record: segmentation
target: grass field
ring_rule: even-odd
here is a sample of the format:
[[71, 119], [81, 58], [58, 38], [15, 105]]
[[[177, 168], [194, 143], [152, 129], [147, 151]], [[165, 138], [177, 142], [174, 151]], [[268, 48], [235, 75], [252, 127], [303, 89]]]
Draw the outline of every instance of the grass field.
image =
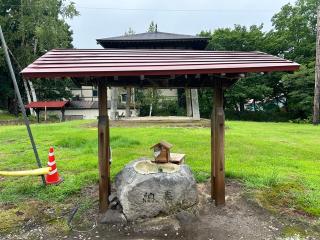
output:
[[0, 112], [0, 121], [3, 120], [16, 120], [17, 118], [17, 117], [11, 114], [3, 112]]
[[[248, 188], [253, 190], [255, 197], [266, 206], [275, 210], [283, 208], [320, 217], [320, 128], [309, 125], [301, 125], [284, 123], [227, 122], [226, 137], [226, 177], [240, 179]], [[30, 200], [49, 201], [64, 201], [85, 187], [97, 183], [98, 176], [97, 155], [97, 129], [88, 127], [92, 121], [76, 121], [57, 124], [51, 124], [31, 125], [43, 164], [47, 163], [47, 156], [50, 145], [54, 146], [59, 172], [65, 179], [64, 183], [56, 187], [43, 188], [38, 177], [0, 178], [0, 203], [23, 203]], [[113, 161], [111, 171], [113, 178], [129, 161], [142, 156], [151, 156], [150, 146], [160, 140], [164, 139], [174, 144], [174, 152], [187, 153], [187, 162], [191, 167], [198, 181], [204, 181], [208, 179], [210, 171], [210, 128], [162, 128], [158, 126], [156, 128], [146, 127], [124, 128], [111, 128], [111, 142], [113, 153]], [[0, 170], [18, 170], [35, 168], [35, 161], [26, 130], [24, 126], [0, 126]]]

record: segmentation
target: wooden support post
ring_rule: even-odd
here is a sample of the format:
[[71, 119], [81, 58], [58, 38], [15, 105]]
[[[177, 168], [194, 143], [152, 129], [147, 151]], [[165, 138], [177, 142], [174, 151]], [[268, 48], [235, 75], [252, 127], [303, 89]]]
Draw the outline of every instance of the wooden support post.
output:
[[107, 106], [107, 87], [105, 81], [101, 80], [98, 84], [98, 93], [99, 109], [98, 132], [98, 143], [99, 171], [99, 209], [100, 213], [104, 213], [107, 211], [109, 202], [108, 201], [108, 197], [110, 194], [110, 161], [109, 163], [110, 156], [110, 149], [109, 126], [109, 122]]
[[38, 109], [34, 110], [36, 111], [37, 118], [37, 122], [40, 123], [40, 110]]
[[46, 122], [48, 117], [47, 112], [47, 106], [45, 106], [45, 122]]
[[131, 88], [129, 87], [127, 87], [126, 92], [127, 90], [126, 105], [126, 112], [125, 114], [126, 118], [130, 118], [131, 116], [131, 112], [130, 108], [131, 102]]
[[225, 176], [224, 145], [224, 137], [225, 119], [223, 105], [223, 91], [222, 84], [221, 80], [217, 80], [214, 91], [214, 100], [212, 116], [211, 127], [211, 180], [211, 193], [212, 199], [215, 199], [215, 204], [216, 206], [225, 204]]
[[61, 111], [61, 121], [64, 122], [65, 120], [65, 108], [62, 108]]
[[192, 108], [192, 113], [193, 119], [198, 120], [200, 120], [200, 112], [199, 105], [198, 94], [198, 90], [196, 89], [191, 89]]
[[187, 88], [185, 88], [186, 102], [186, 107], [187, 117], [192, 117], [192, 107], [191, 94], [191, 90]]

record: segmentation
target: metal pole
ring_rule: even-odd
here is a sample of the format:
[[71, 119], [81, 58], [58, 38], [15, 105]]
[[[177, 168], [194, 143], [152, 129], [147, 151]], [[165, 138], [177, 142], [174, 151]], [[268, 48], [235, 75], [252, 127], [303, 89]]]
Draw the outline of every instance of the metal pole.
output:
[[[29, 122], [29, 120], [27, 117], [24, 104], [23, 103], [15, 76], [12, 65], [9, 55], [7, 46], [4, 37], [1, 26], [0, 27], [0, 38], [2, 43], [2, 47], [4, 51], [6, 62], [7, 62], [10, 73], [13, 83], [20, 107], [24, 120], [28, 133], [30, 140], [34, 153], [37, 163], [38, 167], [42, 169], [42, 166], [37, 150], [34, 140], [31, 130]], [[46, 183], [44, 175], [41, 175], [42, 181], [45, 186], [47, 184]]]

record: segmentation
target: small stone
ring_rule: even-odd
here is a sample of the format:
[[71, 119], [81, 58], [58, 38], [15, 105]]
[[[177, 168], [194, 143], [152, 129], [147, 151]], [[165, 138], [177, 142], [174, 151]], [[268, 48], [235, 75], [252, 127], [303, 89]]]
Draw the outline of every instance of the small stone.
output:
[[110, 194], [108, 198], [108, 199], [110, 203], [117, 200], [117, 197], [116, 192], [114, 192]]
[[120, 211], [121, 213], [123, 210], [123, 209], [119, 201], [118, 204], [116, 206], [116, 210]]
[[116, 210], [108, 209], [107, 211], [102, 217], [100, 221], [100, 223], [104, 224], [108, 224], [119, 225], [119, 224], [124, 225], [128, 222], [127, 221], [124, 215], [120, 212]]
[[21, 216], [25, 214], [24, 213], [20, 211], [17, 211], [16, 214], [17, 216]]
[[176, 214], [177, 221], [178, 219], [181, 225], [190, 224], [197, 221], [198, 219], [195, 215], [183, 210]]
[[114, 202], [110, 202], [109, 207], [111, 209], [116, 210], [117, 209], [117, 205], [120, 204], [116, 201], [112, 201]]

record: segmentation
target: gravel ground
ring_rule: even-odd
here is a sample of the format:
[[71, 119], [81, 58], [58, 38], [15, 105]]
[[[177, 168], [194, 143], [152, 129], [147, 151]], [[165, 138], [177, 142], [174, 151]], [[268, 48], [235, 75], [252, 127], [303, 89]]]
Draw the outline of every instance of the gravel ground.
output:
[[[320, 239], [315, 236], [316, 232], [313, 232], [314, 237], [310, 236], [299, 237], [298, 235], [294, 235], [287, 237], [283, 237], [283, 231], [285, 228], [292, 227], [292, 223], [282, 217], [276, 217], [257, 205], [255, 202], [249, 200], [242, 187], [242, 185], [235, 181], [227, 181], [227, 191], [226, 206], [222, 207], [215, 207], [210, 198], [209, 192], [210, 188], [209, 183], [198, 185], [200, 197], [199, 204], [190, 209], [181, 212], [172, 216], [162, 217], [130, 223], [125, 226], [97, 224], [99, 217], [97, 214], [97, 206], [87, 212], [81, 214], [80, 220], [91, 222], [84, 227], [79, 227], [76, 222], [72, 223], [73, 230], [62, 233], [58, 228], [56, 231], [48, 230], [50, 224], [17, 229], [12, 232], [5, 235], [0, 235], [0, 239], [6, 240], [27, 239], [99, 239], [142, 240], [175, 239], [198, 240], [237, 240], [241, 239], [248, 240], [287, 239], [285, 240], [314, 239]], [[97, 188], [91, 188], [95, 195]]]

